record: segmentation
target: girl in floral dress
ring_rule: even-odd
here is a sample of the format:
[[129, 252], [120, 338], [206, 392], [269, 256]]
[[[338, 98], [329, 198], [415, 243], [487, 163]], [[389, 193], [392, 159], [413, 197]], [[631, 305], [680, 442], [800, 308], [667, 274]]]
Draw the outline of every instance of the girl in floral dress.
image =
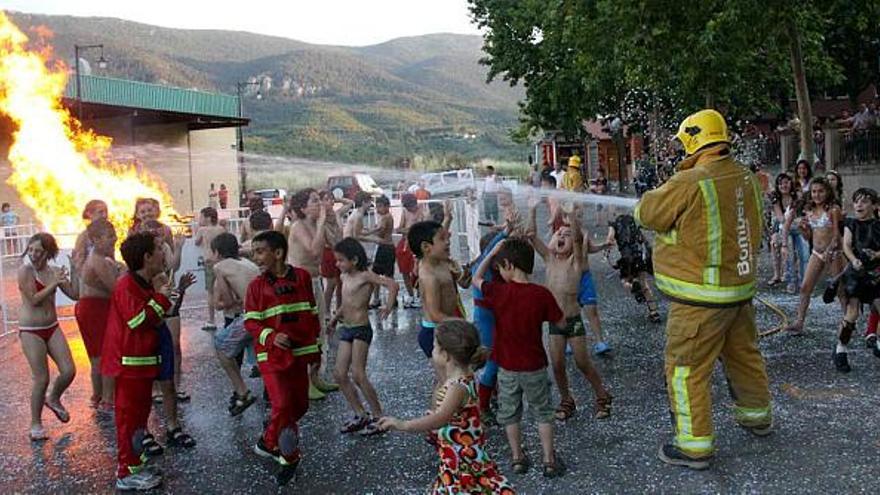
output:
[[451, 319], [443, 322], [436, 328], [432, 359], [435, 365], [446, 369], [447, 382], [440, 389], [435, 410], [424, 417], [406, 421], [391, 417], [384, 417], [379, 421], [380, 428], [387, 430], [391, 429], [409, 432], [427, 432], [436, 430], [436, 437], [441, 463], [431, 491], [436, 494], [515, 494], [513, 487], [500, 471], [485, 450], [485, 435], [479, 418], [479, 403], [473, 371], [473, 366], [486, 359], [486, 350], [480, 347], [479, 333], [472, 324], [460, 319]]

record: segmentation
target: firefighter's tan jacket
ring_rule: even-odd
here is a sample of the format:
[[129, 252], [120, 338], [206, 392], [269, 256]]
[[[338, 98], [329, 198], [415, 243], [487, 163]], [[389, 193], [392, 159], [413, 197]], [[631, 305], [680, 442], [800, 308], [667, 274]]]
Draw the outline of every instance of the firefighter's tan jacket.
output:
[[679, 164], [677, 173], [658, 189], [645, 193], [635, 208], [635, 218], [644, 227], [657, 232], [653, 257], [655, 280], [658, 289], [673, 300], [687, 304], [720, 307], [737, 305], [750, 300], [755, 294], [756, 261], [762, 234], [762, 201], [759, 183], [751, 172], [723, 152], [728, 149], [726, 144], [706, 149], [687, 158]]

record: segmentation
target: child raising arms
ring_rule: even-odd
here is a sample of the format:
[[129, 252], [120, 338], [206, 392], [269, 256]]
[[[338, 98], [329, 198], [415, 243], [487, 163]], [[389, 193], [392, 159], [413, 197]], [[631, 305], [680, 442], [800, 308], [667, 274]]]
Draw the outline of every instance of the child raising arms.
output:
[[480, 493], [511, 494], [516, 492], [488, 455], [485, 448], [486, 436], [480, 421], [479, 404], [472, 367], [485, 359], [485, 351], [480, 348], [480, 339], [475, 327], [462, 319], [451, 319], [443, 322], [436, 328], [432, 356], [435, 366], [444, 368], [447, 380], [443, 386], [442, 396], [433, 412], [426, 416], [406, 421], [391, 417], [383, 417], [378, 424], [384, 430], [396, 430], [408, 432], [428, 432], [436, 429], [441, 463], [432, 488], [432, 493]]
[[[354, 417], [343, 425], [340, 433], [351, 433], [359, 431], [363, 437], [381, 432], [376, 422], [383, 412], [375, 390], [366, 375], [366, 362], [373, 334], [368, 315], [370, 298], [375, 286], [385, 286], [389, 292], [388, 304], [380, 310], [378, 317], [385, 320], [394, 306], [399, 286], [394, 280], [377, 274], [367, 269], [368, 262], [364, 248], [356, 239], [348, 237], [336, 244], [334, 250], [337, 265], [341, 273], [342, 301], [338, 311], [329, 322], [329, 329], [334, 329], [339, 323], [339, 346], [336, 362], [335, 377], [345, 398], [354, 411]], [[370, 413], [366, 412], [358, 394], [358, 389], [370, 407]]]

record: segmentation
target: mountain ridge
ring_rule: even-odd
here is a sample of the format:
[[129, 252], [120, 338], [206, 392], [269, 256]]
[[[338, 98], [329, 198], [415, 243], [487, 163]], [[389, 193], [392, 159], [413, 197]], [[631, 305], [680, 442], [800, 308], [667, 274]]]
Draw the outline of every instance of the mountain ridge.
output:
[[[235, 94], [237, 81], [260, 82], [260, 101], [253, 86], [244, 91], [244, 106], [252, 124], [246, 133], [248, 149], [298, 156], [384, 164], [395, 163], [419, 154], [447, 154], [458, 159], [514, 158], [524, 151], [507, 137], [509, 129], [517, 125], [517, 103], [523, 96], [522, 90], [503, 83], [485, 84], [487, 69], [480, 65], [482, 38], [476, 35], [438, 33], [397, 38], [372, 45], [356, 47], [312, 44], [289, 38], [240, 31], [168, 28], [108, 17], [55, 16], [9, 12], [10, 18], [30, 37], [35, 26], [44, 26], [54, 33], [50, 43], [57, 57], [71, 63], [74, 44], [103, 44], [109, 68], [94, 73], [162, 84]], [[90, 51], [84, 57], [94, 61], [98, 54]], [[431, 129], [451, 129], [447, 132], [435, 132]]]

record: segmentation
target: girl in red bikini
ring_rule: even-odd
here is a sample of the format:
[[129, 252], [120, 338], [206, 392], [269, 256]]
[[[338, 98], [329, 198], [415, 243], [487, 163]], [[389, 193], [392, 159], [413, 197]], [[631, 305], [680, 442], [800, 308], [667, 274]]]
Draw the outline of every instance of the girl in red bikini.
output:
[[[19, 321], [19, 334], [22, 348], [32, 372], [33, 380], [31, 391], [31, 426], [29, 434], [32, 441], [44, 440], [48, 438], [42, 423], [41, 414], [44, 406], [52, 411], [62, 423], [70, 422], [69, 414], [60, 401], [61, 396], [75, 378], [75, 366], [66, 340], [59, 328], [55, 305], [55, 290], [59, 288], [70, 298], [77, 299], [78, 293], [69, 281], [67, 268], [49, 267], [48, 262], [56, 257], [59, 250], [55, 238], [48, 233], [37, 233], [29, 239], [25, 255], [27, 260], [18, 271], [17, 281], [22, 300]], [[47, 355], [53, 359], [59, 371], [59, 375], [53, 383], [47, 397], [46, 393], [49, 383], [49, 372]]]

